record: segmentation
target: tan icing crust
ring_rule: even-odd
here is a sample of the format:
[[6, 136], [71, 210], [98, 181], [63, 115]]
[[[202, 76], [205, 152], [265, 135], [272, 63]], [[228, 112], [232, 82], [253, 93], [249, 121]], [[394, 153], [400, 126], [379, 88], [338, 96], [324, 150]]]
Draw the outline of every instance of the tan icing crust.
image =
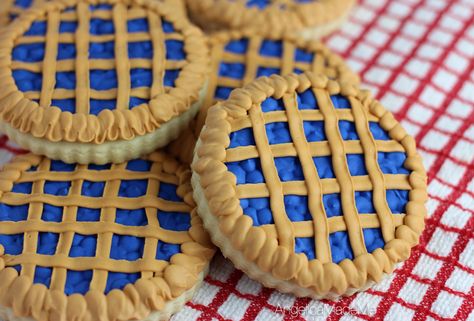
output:
[[[231, 29], [237, 29], [249, 26], [255, 27], [258, 32], [264, 35], [281, 32], [294, 32], [309, 27], [321, 26], [333, 22], [347, 14], [354, 4], [355, 0], [323, 0], [306, 3], [295, 4], [287, 0], [276, 0], [272, 5], [261, 10], [257, 8], [248, 8], [243, 0], [234, 1], [226, 0], [188, 0], [186, 1], [192, 17], [196, 17], [197, 21], [210, 21], [215, 24]], [[279, 9], [278, 6], [284, 3], [288, 9]]]
[[[44, 19], [46, 13], [57, 12], [78, 2], [74, 0], [59, 0], [52, 2], [48, 2], [29, 10], [12, 23], [0, 33], [0, 85], [2, 89], [0, 96], [0, 119], [14, 128], [39, 138], [44, 138], [54, 142], [61, 141], [91, 143], [99, 144], [106, 141], [127, 140], [152, 132], [171, 119], [178, 116], [189, 109], [192, 104], [198, 100], [200, 91], [206, 81], [208, 69], [208, 52], [202, 32], [191, 24], [180, 9], [178, 3], [162, 2], [151, 0], [79, 0], [78, 10], [84, 10], [82, 3], [96, 4], [100, 3], [117, 4], [115, 24], [120, 24], [125, 18], [124, 5], [131, 4], [142, 7], [151, 17], [151, 21], [159, 21], [159, 16], [173, 23], [183, 41], [186, 54], [186, 63], [182, 68], [174, 87], [166, 91], [158, 84], [150, 89], [152, 98], [148, 104], [143, 104], [132, 109], [126, 109], [104, 110], [97, 116], [88, 114], [86, 109], [79, 113], [62, 112], [59, 108], [42, 106], [26, 97], [16, 86], [12, 74], [12, 47], [37, 18]], [[88, 61], [79, 57], [84, 50], [88, 35], [84, 28], [78, 28], [79, 37], [78, 48], [78, 66], [82, 70], [87, 63], [105, 64], [105, 60]], [[45, 66], [43, 72], [44, 82], [50, 85], [53, 74], [48, 73], [56, 63], [54, 59], [48, 59], [48, 50], [45, 54]], [[88, 82], [85, 78], [77, 81], [76, 95], [80, 101], [86, 99]], [[118, 70], [118, 77], [122, 83], [127, 83], [127, 64], [121, 64]], [[130, 93], [130, 88], [122, 88], [119, 84], [120, 89], [117, 102], [124, 102]], [[161, 70], [162, 75], [164, 60], [155, 59], [151, 62], [155, 74]], [[118, 60], [124, 58], [122, 49], [116, 48]], [[151, 29], [152, 40], [159, 39], [155, 29]], [[41, 99], [47, 102], [52, 98], [45, 94]], [[118, 41], [125, 41], [119, 37]]]
[[[41, 284], [33, 284], [31, 275], [18, 275], [16, 270], [4, 265], [12, 259], [4, 255], [4, 249], [0, 245], [0, 305], [11, 308], [18, 317], [31, 317], [39, 321], [67, 321], [71, 320], [82, 321], [96, 321], [144, 319], [153, 311], [161, 311], [166, 303], [175, 299], [193, 287], [198, 280], [200, 274], [204, 272], [214, 253], [214, 249], [197, 213], [190, 183], [191, 171], [186, 167], [182, 166], [162, 152], [155, 152], [143, 158], [153, 162], [154, 168], [160, 168], [162, 173], [135, 173], [143, 179], [147, 174], [151, 177], [164, 175], [178, 182], [177, 192], [191, 212], [191, 227], [181, 246], [183, 252], [174, 255], [170, 260], [170, 264], [165, 264], [160, 272], [143, 272], [151, 276], [147, 278], [141, 278], [134, 284], [127, 285], [123, 290], [112, 290], [106, 295], [98, 289], [91, 289], [86, 295], [74, 294], [67, 297], [62, 290], [48, 288]], [[47, 159], [32, 153], [17, 157], [0, 171], [0, 201], [12, 190], [13, 183], [25, 180], [26, 171], [32, 166], [42, 166], [49, 164]], [[105, 286], [103, 276], [107, 277], [107, 266], [102, 273], [95, 273], [92, 282], [97, 287]], [[41, 220], [29, 221], [29, 231], [41, 231]], [[84, 177], [96, 174], [85, 171], [87, 166], [78, 165], [83, 167], [82, 171], [77, 169], [74, 175]], [[68, 266], [65, 258], [57, 255], [50, 257], [61, 266]], [[108, 175], [116, 175], [118, 179], [123, 178], [124, 174], [123, 169], [114, 170]], [[65, 273], [51, 280], [60, 285], [66, 278]], [[148, 266], [144, 271], [155, 271], [158, 267]], [[11, 229], [13, 225], [3, 224], [2, 230]], [[27, 175], [42, 175], [44, 174], [32, 172]], [[30, 206], [35, 206], [42, 203], [34, 202]], [[63, 215], [68, 215], [66, 207]], [[73, 181], [71, 189], [76, 188]], [[28, 264], [24, 270], [30, 270]], [[105, 266], [112, 263], [105, 261]], [[142, 232], [136, 230], [137, 236]], [[118, 167], [125, 167], [119, 163]], [[98, 252], [100, 251], [98, 238]]]
[[[217, 218], [221, 232], [228, 237], [236, 251], [241, 251], [248, 260], [256, 264], [263, 271], [278, 279], [291, 281], [301, 287], [310, 289], [317, 295], [324, 295], [330, 292], [341, 294], [352, 288], [360, 288], [370, 279], [378, 282], [384, 273], [391, 273], [395, 264], [408, 258], [412, 247], [418, 244], [419, 237], [424, 227], [425, 208], [424, 203], [427, 199], [426, 184], [426, 174], [414, 140], [395, 119], [391, 113], [386, 110], [366, 92], [349, 83], [341, 83], [330, 80], [325, 76], [308, 72], [301, 75], [262, 77], [241, 89], [235, 90], [227, 101], [217, 104], [210, 109], [200, 139], [192, 169], [199, 176], [201, 185], [212, 213]], [[284, 231], [290, 235], [280, 235], [276, 220], [271, 229], [253, 226], [251, 218], [243, 214], [239, 201], [244, 192], [255, 197], [264, 196], [256, 194], [259, 188], [245, 191], [237, 187], [235, 176], [227, 170], [225, 163], [230, 158], [226, 150], [230, 143], [229, 134], [241, 120], [258, 118], [258, 106], [268, 97], [290, 99], [295, 92], [302, 92], [313, 87], [319, 103], [329, 105], [328, 101], [323, 102], [325, 96], [340, 93], [348, 98], [352, 104], [357, 104], [358, 113], [352, 116], [359, 127], [368, 122], [366, 117], [379, 119], [380, 125], [407, 156], [405, 166], [413, 172], [401, 182], [390, 180], [382, 184], [405, 186], [410, 190], [406, 213], [401, 220], [383, 213], [376, 213], [390, 219], [388, 223], [374, 217], [355, 217], [344, 211], [344, 218], [330, 218], [322, 232], [310, 224], [296, 224]], [[339, 230], [349, 230], [351, 242], [355, 256], [354, 260], [344, 260], [337, 264], [332, 263], [327, 252], [325, 240], [318, 233], [334, 232]], [[362, 186], [362, 190], [380, 189], [377, 173], [368, 159], [374, 156], [373, 143], [364, 139], [361, 143], [365, 156], [370, 178], [365, 182], [354, 179], [339, 184], [336, 180], [323, 184], [322, 189], [345, 193], [342, 188]], [[369, 226], [375, 223], [382, 228], [386, 246], [369, 254], [362, 244], [360, 225]], [[291, 235], [307, 235], [309, 230], [315, 236], [317, 259], [309, 261], [304, 254], [295, 254], [292, 246]], [[308, 190], [308, 196], [315, 200], [319, 189], [297, 184], [284, 186], [295, 191]], [[343, 209], [354, 209], [353, 199], [341, 196]], [[325, 120], [333, 122], [335, 117], [324, 107], [320, 107]], [[344, 149], [321, 150], [317, 153], [331, 155], [344, 153]], [[277, 196], [281, 193], [281, 187], [271, 180], [270, 187]], [[300, 112], [287, 110], [289, 122], [293, 122]], [[338, 179], [341, 171], [347, 171], [342, 164], [335, 165], [335, 172]], [[275, 166], [262, 164], [265, 180], [270, 176], [265, 171]], [[326, 130], [329, 140], [341, 139]], [[318, 212], [310, 208], [315, 220]], [[256, 155], [262, 157], [263, 147]], [[261, 138], [255, 137], [257, 145]], [[298, 152], [300, 159], [306, 157]], [[349, 146], [350, 150], [355, 150], [355, 146]], [[307, 181], [307, 167], [304, 173]], [[367, 116], [361, 118], [359, 112]]]

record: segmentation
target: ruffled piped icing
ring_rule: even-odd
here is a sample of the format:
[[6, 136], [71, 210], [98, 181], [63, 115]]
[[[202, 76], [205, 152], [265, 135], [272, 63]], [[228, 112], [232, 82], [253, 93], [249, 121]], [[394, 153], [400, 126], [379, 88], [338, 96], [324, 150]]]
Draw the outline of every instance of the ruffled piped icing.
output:
[[272, 34], [286, 32], [296, 32], [308, 27], [315, 27], [330, 23], [344, 16], [356, 1], [350, 0], [335, 0], [305, 1], [304, 3], [296, 1], [285, 1], [285, 5], [278, 1], [269, 1], [273, 2], [268, 6], [269, 0], [258, 3], [254, 1], [206, 0], [197, 1], [187, 0], [187, 3], [193, 17], [198, 21], [206, 22], [206, 27], [209, 27], [210, 22], [214, 23], [217, 27], [221, 26], [231, 29], [237, 29], [251, 26], [257, 30], [262, 34]]
[[[0, 95], [0, 117], [3, 122], [22, 132], [54, 142], [62, 141], [101, 144], [108, 141], [127, 140], [152, 132], [163, 124], [185, 112], [197, 101], [206, 79], [208, 66], [207, 48], [201, 31], [190, 24], [178, 4], [148, 0], [95, 1], [91, 0], [59, 0], [34, 7], [3, 30], [0, 36], [0, 82], [3, 89]], [[77, 75], [93, 70], [107, 69], [111, 60], [102, 59], [103, 52], [97, 50], [98, 59], [87, 59], [88, 43], [99, 37], [102, 29], [88, 31], [86, 24], [95, 19], [89, 11], [89, 5], [95, 6], [95, 15], [106, 18], [113, 11], [113, 19], [118, 33], [124, 35], [116, 38], [115, 56], [118, 88], [103, 88], [107, 81], [100, 81], [98, 94], [103, 100], [116, 94], [116, 108], [110, 110], [106, 108], [95, 112], [92, 100], [88, 111], [82, 107], [90, 94], [87, 89], [89, 85], [87, 78], [77, 76], [76, 92], [60, 88], [58, 96], [64, 102], [60, 107], [54, 106], [55, 98], [48, 94], [35, 97], [35, 81], [24, 81], [24, 90], [19, 89], [12, 71], [19, 68], [27, 71], [17, 77], [30, 77], [32, 72], [42, 72], [42, 89], [55, 87], [54, 70], [75, 70]], [[46, 39], [51, 43], [61, 41], [74, 43], [77, 51], [76, 67], [72, 66], [73, 60], [56, 60], [55, 55], [63, 55], [66, 59], [69, 51], [63, 47], [60, 51], [52, 45], [45, 48], [44, 62], [38, 70], [36, 65], [14, 60], [16, 43], [34, 44], [43, 36], [30, 33], [45, 19], [51, 22], [51, 27], [44, 30]], [[120, 21], [127, 21], [127, 15], [136, 18], [148, 17], [148, 24], [156, 25], [149, 29], [154, 55], [149, 59], [145, 57], [128, 58], [126, 49], [120, 50], [127, 41], [127, 24], [121, 25]], [[73, 40], [74, 33], [59, 34], [52, 23], [58, 19], [75, 20], [75, 10], [83, 18], [76, 31], [80, 41]], [[130, 67], [135, 72], [141, 68], [151, 68], [153, 80], [149, 86], [138, 84], [133, 73], [128, 75]], [[128, 33], [128, 37], [132, 37], [129, 47], [131, 55], [142, 55], [148, 51], [134, 51], [133, 46], [139, 45], [143, 34], [137, 26], [133, 33]], [[174, 60], [163, 49], [165, 33], [169, 50], [182, 50], [183, 60]], [[57, 78], [65, 88], [69, 88], [68, 78]], [[133, 92], [139, 97], [152, 97], [148, 101], [132, 96], [134, 86], [141, 86]], [[71, 110], [70, 99], [75, 99], [78, 110]], [[59, 25], [58, 29], [68, 31], [69, 25]], [[183, 43], [182, 48], [176, 47], [176, 41]], [[103, 24], [98, 28], [108, 28]]]
[[[205, 269], [214, 253], [214, 249], [196, 211], [190, 184], [190, 171], [161, 152], [155, 152], [140, 160], [114, 166], [113, 170], [104, 166], [73, 165], [50, 161], [42, 157], [30, 154], [17, 157], [0, 171], [0, 201], [2, 205], [1, 221], [3, 233], [20, 228], [33, 234], [39, 232], [38, 250], [44, 255], [50, 253], [50, 244], [56, 241], [51, 233], [41, 233], [46, 220], [53, 221], [52, 226], [59, 229], [61, 225], [53, 223], [58, 214], [51, 205], [43, 210], [35, 211], [29, 216], [40, 215], [37, 219], [29, 217], [23, 223], [8, 219], [5, 204], [18, 204], [30, 197], [29, 207], [56, 202], [49, 194], [60, 195], [67, 194], [67, 190], [91, 197], [97, 196], [102, 192], [115, 194], [114, 189], [123, 197], [120, 201], [107, 202], [107, 196], [101, 196], [102, 203], [107, 205], [100, 223], [89, 222], [102, 229], [121, 229], [126, 220], [131, 225], [121, 232], [135, 230], [129, 234], [140, 235], [147, 228], [129, 214], [115, 217], [116, 221], [108, 226], [101, 224], [110, 218], [110, 210], [116, 211], [115, 206], [131, 207], [127, 200], [141, 193], [155, 193], [154, 187], [143, 188], [140, 179], [158, 180], [162, 185], [158, 196], [162, 205], [170, 210], [174, 208], [190, 212], [189, 229], [181, 223], [159, 218], [163, 239], [180, 237], [182, 241], [179, 251], [158, 247], [157, 260], [151, 265], [142, 260], [142, 277], [124, 282], [119, 278], [110, 283], [107, 276], [107, 286], [102, 282], [109, 271], [131, 271], [127, 260], [114, 260], [114, 268], [107, 270], [107, 261], [96, 261], [100, 266], [88, 291], [76, 282], [70, 283], [63, 273], [71, 263], [71, 257], [87, 256], [89, 237], [74, 238], [69, 255], [52, 255], [48, 257], [49, 262], [54, 262], [54, 282], [48, 286], [44, 285], [44, 269], [36, 270], [34, 281], [31, 275], [31, 265], [9, 253], [0, 244], [0, 305], [11, 308], [16, 316], [33, 318], [39, 321], [62, 320], [95, 321], [144, 319], [153, 311], [160, 311], [169, 302], [193, 287]], [[136, 242], [132, 238], [110, 252], [111, 258], [126, 257], [133, 259]], [[66, 197], [58, 202], [78, 202], [83, 206], [95, 206], [84, 198]], [[53, 182], [47, 180], [49, 166], [55, 175], [70, 181], [70, 185], [57, 179]], [[156, 195], [138, 197], [148, 210], [156, 206], [156, 201], [151, 203], [145, 199]], [[63, 221], [69, 219], [74, 206], [69, 206], [62, 211]], [[82, 211], [76, 222], [81, 225], [80, 220], [91, 220], [89, 212]], [[153, 241], [145, 242], [144, 253], [153, 249]], [[165, 232], [170, 225], [175, 223], [175, 228], [183, 232]], [[63, 245], [67, 243], [67, 232], [61, 234]], [[104, 187], [98, 177], [108, 181], [109, 187]], [[15, 244], [3, 243], [11, 251]], [[21, 275], [17, 270], [17, 264], [21, 265]], [[127, 175], [134, 179], [127, 184]], [[88, 266], [80, 265], [75, 268], [83, 269]], [[44, 183], [30, 184], [31, 180]], [[170, 184], [178, 186], [177, 189], [170, 188]], [[81, 190], [78, 184], [84, 179]], [[179, 199], [184, 203], [174, 204]], [[43, 187], [45, 193], [38, 193]], [[70, 281], [81, 280], [76, 277]], [[65, 270], [57, 267], [64, 266]]]
[[[361, 91], [353, 84], [334, 81], [323, 75], [308, 72], [298, 75], [263, 77], [232, 93], [229, 99], [214, 106], [209, 111], [205, 126], [200, 136], [193, 169], [197, 175], [211, 212], [218, 220], [220, 231], [228, 238], [234, 249], [243, 253], [246, 259], [254, 263], [263, 271], [271, 274], [275, 279], [290, 281], [321, 296], [331, 293], [344, 294], [350, 288], [362, 288], [368, 280], [379, 282], [383, 275], [392, 271], [395, 264], [408, 258], [424, 227], [426, 192], [426, 174], [414, 140], [402, 127], [395, 118], [365, 91]], [[283, 191], [289, 189], [298, 195], [306, 195], [314, 206], [323, 206], [318, 201], [322, 189], [341, 193], [341, 203], [344, 210], [343, 217], [331, 217], [327, 207], [310, 209], [315, 227], [291, 224], [284, 212]], [[309, 152], [332, 155], [336, 180], [319, 179], [312, 169], [314, 165], [302, 164], [304, 175], [302, 183], [294, 182], [285, 185], [281, 175], [298, 175], [294, 173], [277, 173], [272, 154], [277, 153], [281, 156], [296, 154], [302, 162], [311, 158]], [[305, 142], [304, 135], [323, 140], [311, 130], [298, 135], [301, 118], [306, 111], [290, 110], [288, 106], [305, 108], [303, 99], [291, 102], [309, 90], [315, 93], [321, 115], [312, 117], [316, 120], [324, 120], [326, 127], [324, 140], [329, 140], [329, 147], [316, 141], [317, 151]], [[248, 174], [254, 185], [239, 185], [240, 178], [230, 171], [230, 160], [251, 158], [242, 154], [260, 158], [268, 190], [259, 189], [259, 175]], [[256, 225], [254, 217], [247, 214], [240, 200], [245, 196], [260, 198], [259, 194], [274, 197], [271, 206], [273, 225]], [[264, 123], [268, 126], [277, 119], [288, 123], [292, 138], [300, 137], [294, 144], [278, 145], [280, 149], [268, 150], [270, 145], [262, 144], [262, 138], [284, 141], [286, 136], [268, 136], [261, 132]], [[353, 256], [334, 262], [327, 238], [329, 231], [347, 231]], [[232, 153], [230, 134], [252, 125], [254, 141], [240, 148], [240, 152]], [[348, 170], [361, 171], [360, 167], [349, 166], [335, 155], [353, 153], [363, 151], [367, 173], [362, 176], [355, 176]], [[314, 233], [316, 256], [296, 252], [295, 235], [307, 235]], [[345, 131], [327, 130], [335, 126], [338, 119], [354, 121], [358, 133], [365, 132], [358, 146], [352, 142], [351, 130]], [[368, 206], [363, 196], [344, 197], [354, 193], [354, 186], [374, 192], [373, 205], [377, 213], [361, 215], [357, 211]], [[383, 193], [390, 188], [406, 190], [407, 202], [404, 207], [386, 201]], [[401, 165], [399, 157], [384, 159], [383, 167], [377, 163], [377, 145], [384, 150], [394, 150], [405, 154]], [[380, 227], [381, 236], [362, 233], [361, 226]], [[278, 110], [268, 114], [263, 117], [260, 109]], [[283, 101], [286, 107], [280, 113], [278, 103]], [[387, 174], [395, 168], [400, 171], [400, 175]], [[383, 238], [383, 247], [376, 242], [378, 237]], [[267, 216], [261, 214], [257, 219], [265, 221]], [[247, 168], [255, 169], [253, 163], [246, 163]], [[368, 126], [375, 121], [380, 127]], [[374, 137], [387, 140], [375, 142]], [[371, 240], [375, 244], [365, 244]], [[338, 95], [346, 99], [337, 99]]]

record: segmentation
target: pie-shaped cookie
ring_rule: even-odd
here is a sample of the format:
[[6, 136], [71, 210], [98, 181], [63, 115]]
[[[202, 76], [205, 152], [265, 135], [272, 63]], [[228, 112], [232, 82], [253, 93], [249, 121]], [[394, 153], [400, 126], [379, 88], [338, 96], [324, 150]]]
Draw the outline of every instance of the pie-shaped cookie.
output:
[[145, 157], [120, 164], [96, 165], [69, 164], [30, 154], [16, 158], [0, 172], [0, 320], [33, 320], [42, 321], [65, 320], [87, 321], [98, 320], [165, 320], [182, 307], [202, 281], [214, 251], [195, 209], [190, 184], [190, 171], [161, 152], [155, 152]]
[[198, 111], [207, 76], [208, 60], [207, 48], [202, 33], [186, 19], [178, 2], [145, 0], [107, 0], [98, 2], [93, 0], [61, 0], [40, 4], [15, 20], [0, 37], [0, 126], [12, 140], [36, 153], [68, 162], [95, 163], [122, 162], [150, 152], [176, 138]]
[[286, 32], [307, 38], [319, 38], [338, 28], [340, 24], [344, 21], [355, 2], [354, 0], [238, 0], [186, 0], [190, 12], [190, 16], [195, 22], [206, 30], [231, 29], [241, 29], [250, 27], [260, 34], [266, 35], [278, 32]]
[[424, 225], [426, 190], [426, 175], [413, 138], [407, 134], [391, 113], [386, 110], [366, 92], [349, 83], [339, 83], [319, 74], [305, 73], [281, 77], [261, 78], [232, 93], [229, 99], [211, 108], [196, 148], [192, 182], [199, 213], [214, 242], [236, 266], [264, 284], [282, 291], [315, 298], [332, 298], [362, 290], [392, 271], [395, 264], [408, 258], [412, 247], [416, 245]]

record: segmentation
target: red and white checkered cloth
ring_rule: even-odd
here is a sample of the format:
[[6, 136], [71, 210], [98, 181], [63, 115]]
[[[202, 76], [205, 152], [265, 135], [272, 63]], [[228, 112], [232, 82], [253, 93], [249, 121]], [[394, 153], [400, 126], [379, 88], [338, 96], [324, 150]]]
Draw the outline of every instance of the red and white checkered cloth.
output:
[[[421, 238], [421, 244], [415, 248], [410, 259], [397, 269], [391, 277], [368, 291], [334, 302], [299, 299], [263, 287], [234, 268], [230, 262], [218, 255], [213, 262], [210, 274], [192, 301], [172, 321], [198, 321], [256, 320], [261, 321], [304, 320], [474, 320], [474, 0], [362, 0], [340, 32], [325, 39], [329, 47], [343, 56], [355, 71], [362, 75], [363, 82], [417, 140], [429, 177], [429, 194], [427, 227]], [[0, 141], [0, 163], [4, 163], [19, 151], [3, 137]]]

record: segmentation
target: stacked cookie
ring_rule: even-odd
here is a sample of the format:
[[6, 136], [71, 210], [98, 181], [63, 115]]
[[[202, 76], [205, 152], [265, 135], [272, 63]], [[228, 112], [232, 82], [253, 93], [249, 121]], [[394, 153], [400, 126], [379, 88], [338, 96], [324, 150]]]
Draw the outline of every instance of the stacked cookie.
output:
[[335, 29], [348, 13], [354, 1], [187, 0], [187, 8], [194, 22], [210, 32], [207, 36], [190, 22], [182, 0], [62, 0], [40, 1], [14, 0], [2, 9], [3, 21], [14, 20], [0, 30], [0, 129], [19, 145], [33, 152], [16, 158], [0, 172], [0, 318], [8, 320], [166, 320], [191, 298], [206, 274], [216, 247], [249, 276], [277, 290], [314, 298], [333, 298], [363, 290], [392, 271], [395, 264], [407, 259], [424, 226], [426, 176], [413, 139], [381, 105], [358, 87], [359, 79], [342, 60], [314, 38]]

